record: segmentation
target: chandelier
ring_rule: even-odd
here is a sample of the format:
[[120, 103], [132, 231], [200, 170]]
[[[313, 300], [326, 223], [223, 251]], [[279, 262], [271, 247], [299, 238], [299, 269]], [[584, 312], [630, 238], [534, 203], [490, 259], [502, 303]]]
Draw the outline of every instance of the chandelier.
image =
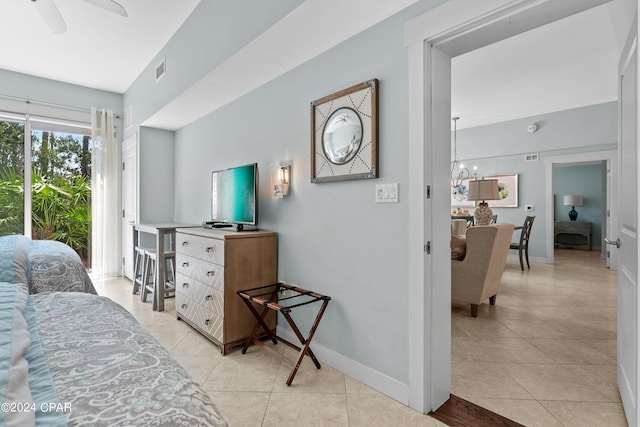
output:
[[471, 177], [469, 170], [465, 168], [463, 164], [457, 160], [457, 120], [459, 120], [459, 117], [453, 117], [452, 119], [454, 123], [454, 137], [453, 141], [454, 153], [454, 159], [451, 163], [451, 188], [456, 189], [461, 186], [463, 182]]

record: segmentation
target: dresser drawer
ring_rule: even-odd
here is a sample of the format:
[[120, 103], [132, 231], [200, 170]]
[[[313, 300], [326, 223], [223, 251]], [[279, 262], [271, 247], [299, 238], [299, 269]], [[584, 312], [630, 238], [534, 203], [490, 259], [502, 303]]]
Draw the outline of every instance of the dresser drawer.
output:
[[224, 265], [224, 241], [215, 239], [181, 233], [176, 233], [176, 252], [191, 256], [203, 260], [221, 265]]
[[212, 311], [220, 315], [224, 315], [224, 294], [222, 289], [214, 289], [213, 287], [186, 276], [178, 272], [176, 276], [177, 282], [176, 293], [182, 294], [194, 302], [201, 305], [207, 309]]
[[220, 265], [208, 262], [186, 255], [177, 252], [176, 257], [176, 268], [177, 272], [191, 278], [211, 286], [215, 289], [223, 290], [224, 284], [224, 268]]
[[223, 316], [217, 314], [206, 307], [195, 302], [180, 292], [176, 292], [176, 309], [182, 318], [188, 319], [192, 323], [204, 332], [220, 342], [223, 342], [224, 335], [223, 330]]

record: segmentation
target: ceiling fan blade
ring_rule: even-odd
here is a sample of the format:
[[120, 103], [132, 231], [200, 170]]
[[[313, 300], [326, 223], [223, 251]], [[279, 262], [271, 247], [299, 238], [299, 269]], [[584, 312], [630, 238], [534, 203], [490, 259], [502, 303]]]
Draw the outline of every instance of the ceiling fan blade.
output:
[[111, 0], [83, 0], [88, 3], [106, 10], [119, 15], [123, 17], [128, 17], [127, 13], [124, 7], [115, 1]]
[[66, 24], [63, 18], [53, 0], [31, 0], [34, 5], [45, 21], [51, 29], [54, 34], [60, 34], [64, 33], [67, 29]]

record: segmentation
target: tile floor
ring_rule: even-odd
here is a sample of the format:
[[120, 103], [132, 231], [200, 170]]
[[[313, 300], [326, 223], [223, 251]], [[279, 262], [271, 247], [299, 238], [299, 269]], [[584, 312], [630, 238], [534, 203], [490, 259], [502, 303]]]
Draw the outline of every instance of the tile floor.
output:
[[[452, 393], [529, 426], [626, 426], [616, 384], [616, 274], [606, 269], [598, 253], [574, 250], [557, 251], [555, 265], [535, 264], [530, 271], [521, 272], [518, 262], [508, 261], [496, 306], [481, 305], [478, 318], [471, 318], [468, 307], [452, 307]], [[444, 426], [439, 421], [417, 412], [325, 365], [318, 371], [308, 359], [304, 361], [291, 387], [284, 385], [291, 366], [263, 350], [251, 349], [243, 356], [237, 348], [225, 357], [221, 356], [218, 348], [175, 317], [174, 299], [167, 300], [164, 313], [153, 312], [149, 303], [143, 304], [137, 295], [131, 295], [131, 283], [125, 279], [115, 279], [95, 283], [98, 292], [115, 300], [131, 312], [170, 352], [208, 392], [231, 427], [260, 426]], [[292, 359], [296, 353], [279, 344], [278, 351], [287, 351]]]
[[[305, 427], [310, 426], [393, 427], [440, 427], [445, 425], [432, 417], [419, 413], [324, 364], [318, 371], [309, 359], [305, 358], [291, 386], [284, 384], [292, 367], [279, 358], [262, 349], [251, 348], [243, 355], [239, 346], [223, 357], [218, 348], [184, 323], [176, 320], [174, 299], [166, 299], [164, 313], [152, 312], [151, 303], [141, 303], [139, 295], [131, 295], [131, 281], [124, 279], [113, 279], [94, 283], [98, 293], [114, 300], [131, 312], [141, 324], [145, 326], [207, 392], [230, 427], [273, 426]], [[276, 345], [277, 351], [286, 351], [289, 360], [295, 360], [297, 353], [283, 345]]]
[[477, 319], [471, 318], [469, 307], [452, 307], [452, 393], [528, 426], [627, 426], [616, 384], [616, 324], [617, 278], [615, 272], [608, 271], [598, 252], [577, 250], [556, 250], [556, 265], [536, 264], [523, 273], [518, 262], [509, 262], [503, 276], [503, 284], [498, 294], [496, 306], [481, 305]]

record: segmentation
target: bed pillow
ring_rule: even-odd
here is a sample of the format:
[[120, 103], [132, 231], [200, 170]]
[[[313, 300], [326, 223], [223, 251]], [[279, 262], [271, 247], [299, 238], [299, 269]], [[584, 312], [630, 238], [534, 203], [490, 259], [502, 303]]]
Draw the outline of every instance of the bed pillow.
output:
[[28, 293], [26, 284], [19, 284], [0, 282], [0, 402], [8, 406], [0, 411], [0, 424], [9, 427], [35, 425], [35, 415], [32, 409], [33, 403], [28, 380], [28, 364], [24, 356], [30, 344], [30, 336], [25, 316], [25, 311]]

